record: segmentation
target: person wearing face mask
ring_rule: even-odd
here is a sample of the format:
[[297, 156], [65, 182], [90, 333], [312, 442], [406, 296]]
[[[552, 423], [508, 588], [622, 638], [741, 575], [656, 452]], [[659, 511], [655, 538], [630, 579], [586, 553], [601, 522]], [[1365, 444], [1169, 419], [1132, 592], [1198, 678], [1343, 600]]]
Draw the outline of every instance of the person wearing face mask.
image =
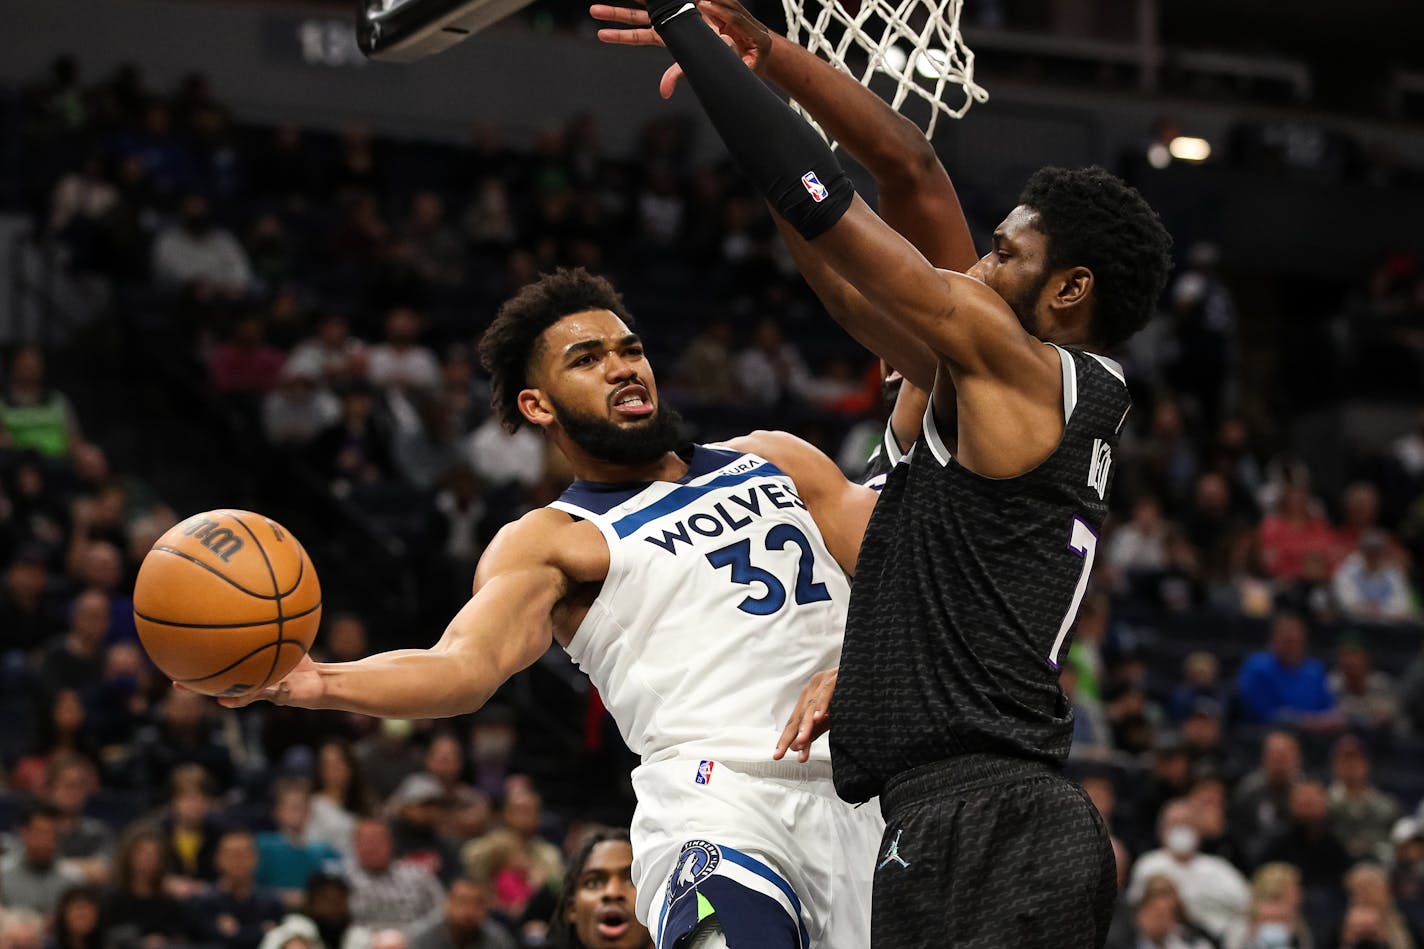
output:
[[1267, 864], [1257, 869], [1251, 880], [1252, 901], [1245, 924], [1231, 928], [1222, 939], [1222, 949], [1314, 949], [1315, 942], [1302, 914], [1303, 894], [1300, 870], [1289, 864], [1277, 862]]
[[1176, 885], [1185, 915], [1217, 941], [1229, 928], [1243, 921], [1250, 903], [1250, 888], [1241, 873], [1225, 859], [1200, 852], [1200, 835], [1193, 806], [1187, 799], [1176, 799], [1164, 806], [1159, 817], [1158, 832], [1161, 847], [1143, 855], [1134, 867], [1128, 890], [1128, 899], [1134, 903], [1140, 900], [1148, 881], [1157, 876], [1165, 876]]

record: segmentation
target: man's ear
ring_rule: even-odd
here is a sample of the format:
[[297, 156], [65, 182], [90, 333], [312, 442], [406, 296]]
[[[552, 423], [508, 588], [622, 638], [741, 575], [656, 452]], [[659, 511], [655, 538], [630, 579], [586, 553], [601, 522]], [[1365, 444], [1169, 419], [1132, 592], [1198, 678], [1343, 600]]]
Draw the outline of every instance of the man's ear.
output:
[[529, 423], [542, 428], [552, 424], [555, 418], [552, 406], [540, 389], [528, 388], [520, 391], [517, 397], [517, 406], [520, 412]]
[[1078, 266], [1062, 271], [1056, 279], [1055, 288], [1050, 305], [1059, 309], [1068, 309], [1081, 305], [1087, 301], [1094, 287], [1094, 276], [1089, 268]]

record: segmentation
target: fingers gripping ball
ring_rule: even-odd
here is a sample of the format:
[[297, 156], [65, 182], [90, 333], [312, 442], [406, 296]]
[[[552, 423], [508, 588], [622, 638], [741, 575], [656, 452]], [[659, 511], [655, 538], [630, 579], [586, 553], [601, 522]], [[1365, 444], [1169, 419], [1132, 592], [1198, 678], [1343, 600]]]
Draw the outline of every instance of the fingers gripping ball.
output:
[[218, 510], [192, 516], [165, 533], [143, 560], [137, 579], [134, 597], [135, 620], [140, 638], [151, 659], [165, 675], [193, 690], [211, 695], [238, 696], [277, 681], [290, 672], [312, 645], [321, 617], [321, 592], [314, 567], [298, 540], [274, 521], [249, 511]]

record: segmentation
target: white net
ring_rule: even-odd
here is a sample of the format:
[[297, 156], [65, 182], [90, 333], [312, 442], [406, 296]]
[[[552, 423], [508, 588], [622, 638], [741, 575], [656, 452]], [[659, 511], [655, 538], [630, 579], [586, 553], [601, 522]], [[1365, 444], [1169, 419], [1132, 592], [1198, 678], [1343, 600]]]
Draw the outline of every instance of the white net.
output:
[[929, 103], [929, 117], [920, 124], [927, 138], [931, 138], [940, 115], [961, 118], [973, 103], [986, 101], [989, 93], [973, 80], [974, 54], [965, 43], [959, 29], [962, 0], [782, 0], [787, 18], [787, 37], [855, 76], [864, 85], [868, 86], [877, 71], [896, 81], [896, 89], [890, 103], [899, 112], [912, 94]]

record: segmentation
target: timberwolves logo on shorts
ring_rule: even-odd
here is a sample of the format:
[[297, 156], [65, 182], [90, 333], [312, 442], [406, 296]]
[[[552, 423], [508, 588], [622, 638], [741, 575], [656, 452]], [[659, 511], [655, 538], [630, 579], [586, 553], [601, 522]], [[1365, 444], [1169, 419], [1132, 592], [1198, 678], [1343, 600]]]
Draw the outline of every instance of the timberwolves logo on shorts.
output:
[[692, 840], [685, 843], [680, 854], [671, 878], [668, 890], [667, 901], [670, 906], [705, 879], [712, 875], [721, 861], [721, 854], [717, 846], [702, 840]]

